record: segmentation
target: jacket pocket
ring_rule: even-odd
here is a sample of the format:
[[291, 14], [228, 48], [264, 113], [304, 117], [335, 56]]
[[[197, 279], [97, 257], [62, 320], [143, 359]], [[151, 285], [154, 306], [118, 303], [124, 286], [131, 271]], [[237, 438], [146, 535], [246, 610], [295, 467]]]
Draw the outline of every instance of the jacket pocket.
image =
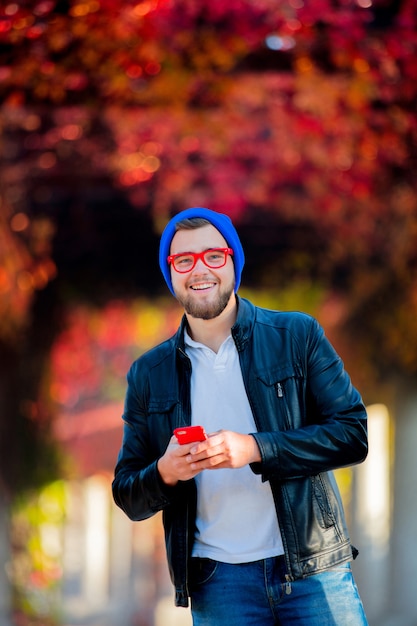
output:
[[304, 413], [303, 406], [303, 379], [301, 367], [291, 362], [290, 364], [273, 368], [262, 372], [258, 372], [257, 377], [261, 384], [258, 388], [263, 397], [261, 403], [268, 411], [268, 415], [267, 420], [268, 424], [266, 430], [276, 429], [281, 430], [286, 430], [301, 427]]
[[160, 413], [166, 413], [172, 410], [173, 407], [177, 404], [178, 400], [176, 396], [173, 395], [149, 397], [148, 410], [149, 414]]
[[173, 430], [177, 424], [179, 409], [179, 403], [177, 398], [173, 396], [167, 396], [163, 397], [151, 397], [148, 402], [147, 421], [151, 444], [158, 455], [164, 452], [173, 433]]
[[323, 476], [320, 474], [312, 477], [311, 476], [313, 500], [313, 506], [315, 510], [316, 517], [319, 523], [322, 528], [329, 528], [335, 526], [336, 522]]

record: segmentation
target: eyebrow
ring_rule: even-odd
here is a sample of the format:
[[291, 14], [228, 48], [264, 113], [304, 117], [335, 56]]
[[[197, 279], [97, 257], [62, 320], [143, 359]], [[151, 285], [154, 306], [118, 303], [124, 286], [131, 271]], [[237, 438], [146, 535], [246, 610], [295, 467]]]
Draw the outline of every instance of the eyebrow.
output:
[[182, 251], [170, 254], [169, 256], [174, 256], [180, 254], [184, 255], [191, 254], [197, 254], [208, 251], [213, 250], [218, 250], [224, 248], [228, 246], [211, 246], [213, 247], [205, 248], [199, 252], [195, 251], [189, 251], [191, 250], [186, 251]]

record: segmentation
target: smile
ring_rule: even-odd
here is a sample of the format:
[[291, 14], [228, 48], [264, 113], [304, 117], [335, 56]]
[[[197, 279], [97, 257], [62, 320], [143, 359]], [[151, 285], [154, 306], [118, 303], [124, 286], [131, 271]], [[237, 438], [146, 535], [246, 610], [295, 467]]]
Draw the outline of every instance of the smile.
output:
[[189, 287], [193, 290], [204, 290], [209, 289], [215, 285], [215, 283], [213, 282], [206, 282], [204, 283], [200, 283], [192, 285]]

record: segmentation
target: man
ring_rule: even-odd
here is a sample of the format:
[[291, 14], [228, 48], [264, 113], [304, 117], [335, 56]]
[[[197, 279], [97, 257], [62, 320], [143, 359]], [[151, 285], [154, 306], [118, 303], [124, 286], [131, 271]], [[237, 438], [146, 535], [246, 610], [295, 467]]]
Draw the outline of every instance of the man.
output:
[[[245, 256], [237, 233], [228, 216], [198, 207], [179, 212], [166, 226], [160, 241], [160, 267], [169, 288], [186, 311], [177, 334], [138, 359], [129, 370], [124, 417], [124, 437], [113, 481], [114, 500], [132, 520], [145, 519], [162, 509], [169, 565], [178, 606], [187, 606], [190, 598], [194, 626], [296, 626], [362, 626], [368, 623], [348, 564], [357, 553], [350, 544], [339, 494], [331, 470], [363, 461], [367, 453], [366, 413], [360, 397], [317, 321], [304, 314], [264, 310], [237, 296]], [[191, 424], [203, 426], [208, 436], [204, 441], [180, 444], [172, 431]]]

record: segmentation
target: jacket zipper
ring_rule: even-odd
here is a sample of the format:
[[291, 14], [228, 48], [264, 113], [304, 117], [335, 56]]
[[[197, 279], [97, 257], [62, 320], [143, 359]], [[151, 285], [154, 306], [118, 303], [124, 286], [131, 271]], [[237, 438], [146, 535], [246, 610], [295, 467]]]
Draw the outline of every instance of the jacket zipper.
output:
[[276, 389], [278, 398], [282, 398], [284, 396], [284, 392], [282, 384], [279, 382], [277, 382], [276, 385]]

